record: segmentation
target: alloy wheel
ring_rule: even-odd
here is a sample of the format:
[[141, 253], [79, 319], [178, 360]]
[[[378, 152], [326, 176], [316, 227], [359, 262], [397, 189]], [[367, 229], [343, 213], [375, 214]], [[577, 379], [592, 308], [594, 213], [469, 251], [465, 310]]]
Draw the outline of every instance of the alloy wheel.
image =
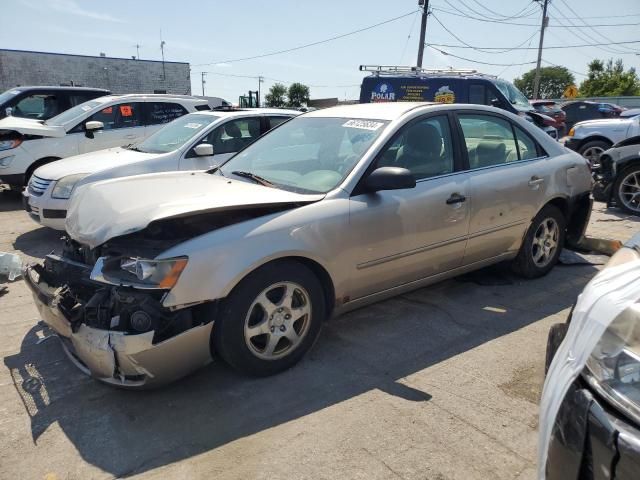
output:
[[634, 212], [640, 212], [640, 171], [634, 171], [626, 175], [619, 184], [618, 191], [619, 197], [625, 207]]
[[605, 151], [604, 148], [597, 146], [593, 146], [588, 148], [584, 151], [582, 155], [588, 160], [592, 167], [598, 164], [601, 154]]
[[548, 217], [541, 222], [536, 230], [533, 239], [533, 244], [531, 249], [533, 260], [536, 266], [542, 268], [549, 264], [558, 248], [558, 243], [560, 232], [558, 224], [554, 218]]
[[298, 347], [309, 330], [312, 308], [310, 297], [307, 291], [301, 286], [292, 282], [279, 282], [266, 288], [255, 298], [248, 311], [245, 321], [244, 334], [246, 343], [253, 355], [264, 360], [275, 360], [289, 354]]

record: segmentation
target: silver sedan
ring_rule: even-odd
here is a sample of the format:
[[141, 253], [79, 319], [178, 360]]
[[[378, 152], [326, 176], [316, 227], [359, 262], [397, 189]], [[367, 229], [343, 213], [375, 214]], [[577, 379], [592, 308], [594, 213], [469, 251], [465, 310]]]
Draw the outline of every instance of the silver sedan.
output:
[[515, 271], [528, 278], [545, 275], [554, 265], [563, 246], [580, 240], [590, 213], [590, 172], [586, 161], [519, 117], [491, 107], [416, 103], [387, 103], [345, 106], [311, 112], [284, 123], [216, 169], [206, 172], [165, 172], [91, 183], [80, 187], [72, 197], [66, 225], [68, 236], [59, 255], [48, 256], [43, 264], [27, 268], [25, 275], [43, 319], [58, 335], [71, 359], [82, 369], [100, 380], [121, 386], [140, 387], [171, 381], [218, 357], [249, 375], [270, 375], [291, 367], [313, 346], [323, 322], [333, 315], [498, 262], [511, 261]]

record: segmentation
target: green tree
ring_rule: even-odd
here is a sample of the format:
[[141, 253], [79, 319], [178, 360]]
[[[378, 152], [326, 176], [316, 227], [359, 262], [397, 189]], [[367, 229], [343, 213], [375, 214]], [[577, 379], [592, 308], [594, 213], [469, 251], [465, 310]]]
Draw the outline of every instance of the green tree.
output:
[[310, 92], [309, 87], [303, 84], [295, 82], [290, 85], [288, 91], [288, 106], [293, 107], [300, 107], [307, 104], [309, 100]]
[[589, 63], [588, 77], [581, 84], [579, 90], [581, 96], [589, 97], [624, 96], [635, 96], [640, 95], [640, 81], [634, 67], [626, 71], [621, 58], [614, 62], [611, 58], [605, 64], [602, 60], [596, 59]]
[[286, 104], [286, 98], [287, 90], [284, 84], [276, 83], [270, 87], [269, 92], [265, 95], [265, 99], [267, 106], [272, 107], [284, 107]]
[[[560, 98], [567, 87], [575, 83], [575, 77], [567, 68], [560, 66], [541, 67], [540, 83], [538, 95], [540, 99]], [[514, 85], [529, 98], [533, 98], [535, 72], [535, 68], [523, 74], [521, 78], [514, 79]]]

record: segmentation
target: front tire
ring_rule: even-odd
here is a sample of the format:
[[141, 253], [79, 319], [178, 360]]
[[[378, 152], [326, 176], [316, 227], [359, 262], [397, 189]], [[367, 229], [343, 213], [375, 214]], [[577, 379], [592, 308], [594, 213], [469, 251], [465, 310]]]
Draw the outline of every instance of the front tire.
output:
[[303, 264], [293, 261], [282, 261], [269, 264], [260, 268], [241, 281], [224, 301], [213, 330], [213, 345], [216, 351], [227, 363], [240, 372], [254, 376], [265, 376], [279, 373], [294, 366], [313, 345], [318, 336], [326, 315], [323, 287], [314, 273]]
[[579, 149], [578, 153], [588, 160], [592, 166], [599, 164], [599, 160], [600, 156], [603, 152], [611, 147], [611, 143], [601, 140], [595, 140], [584, 143]]
[[629, 213], [636, 215], [640, 215], [640, 165], [635, 165], [623, 170], [617, 177], [614, 187], [614, 194], [617, 206]]
[[536, 278], [546, 275], [556, 263], [564, 244], [566, 232], [566, 219], [560, 210], [553, 205], [546, 205], [535, 217], [529, 228], [516, 258], [513, 263], [513, 270], [518, 274], [526, 278]]

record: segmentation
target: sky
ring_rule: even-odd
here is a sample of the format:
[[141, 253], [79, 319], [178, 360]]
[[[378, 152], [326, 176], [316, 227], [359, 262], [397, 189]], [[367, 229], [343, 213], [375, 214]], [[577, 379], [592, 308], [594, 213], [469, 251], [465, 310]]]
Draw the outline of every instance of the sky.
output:
[[[140, 59], [161, 59], [160, 40], [165, 41], [165, 60], [190, 62], [193, 94], [202, 94], [201, 72], [207, 72], [205, 94], [237, 102], [238, 96], [258, 88], [257, 76], [263, 76], [262, 94], [278, 80], [286, 84], [298, 81], [310, 86], [311, 98], [357, 99], [363, 73], [358, 70], [360, 64], [391, 65], [416, 65], [420, 18], [417, 0], [326, 0], [312, 2], [295, 0], [246, 1], [200, 0], [110, 0], [106, 2], [83, 0], [2, 0], [4, 22], [0, 34], [0, 48], [94, 55], [104, 52], [107, 56], [128, 58], [137, 54], [136, 45], [140, 45]], [[534, 67], [538, 42], [542, 8], [532, 0], [431, 0], [432, 15], [428, 19], [425, 43], [443, 45], [469, 45], [486, 51], [447, 46], [425, 47], [423, 67], [444, 68], [471, 68], [510, 80]], [[617, 42], [640, 41], [640, 0], [550, 0], [548, 29], [545, 34], [545, 47]], [[620, 45], [544, 50], [543, 65], [557, 64], [565, 66], [574, 72], [578, 83], [582, 80], [592, 59], [622, 58], [627, 67], [638, 67], [640, 62], [640, 43]], [[403, 17], [374, 28], [332, 41], [286, 53], [247, 60], [240, 59], [292, 48], [358, 30], [398, 17]], [[533, 50], [505, 50], [517, 46]], [[499, 64], [486, 65], [472, 61]]]

